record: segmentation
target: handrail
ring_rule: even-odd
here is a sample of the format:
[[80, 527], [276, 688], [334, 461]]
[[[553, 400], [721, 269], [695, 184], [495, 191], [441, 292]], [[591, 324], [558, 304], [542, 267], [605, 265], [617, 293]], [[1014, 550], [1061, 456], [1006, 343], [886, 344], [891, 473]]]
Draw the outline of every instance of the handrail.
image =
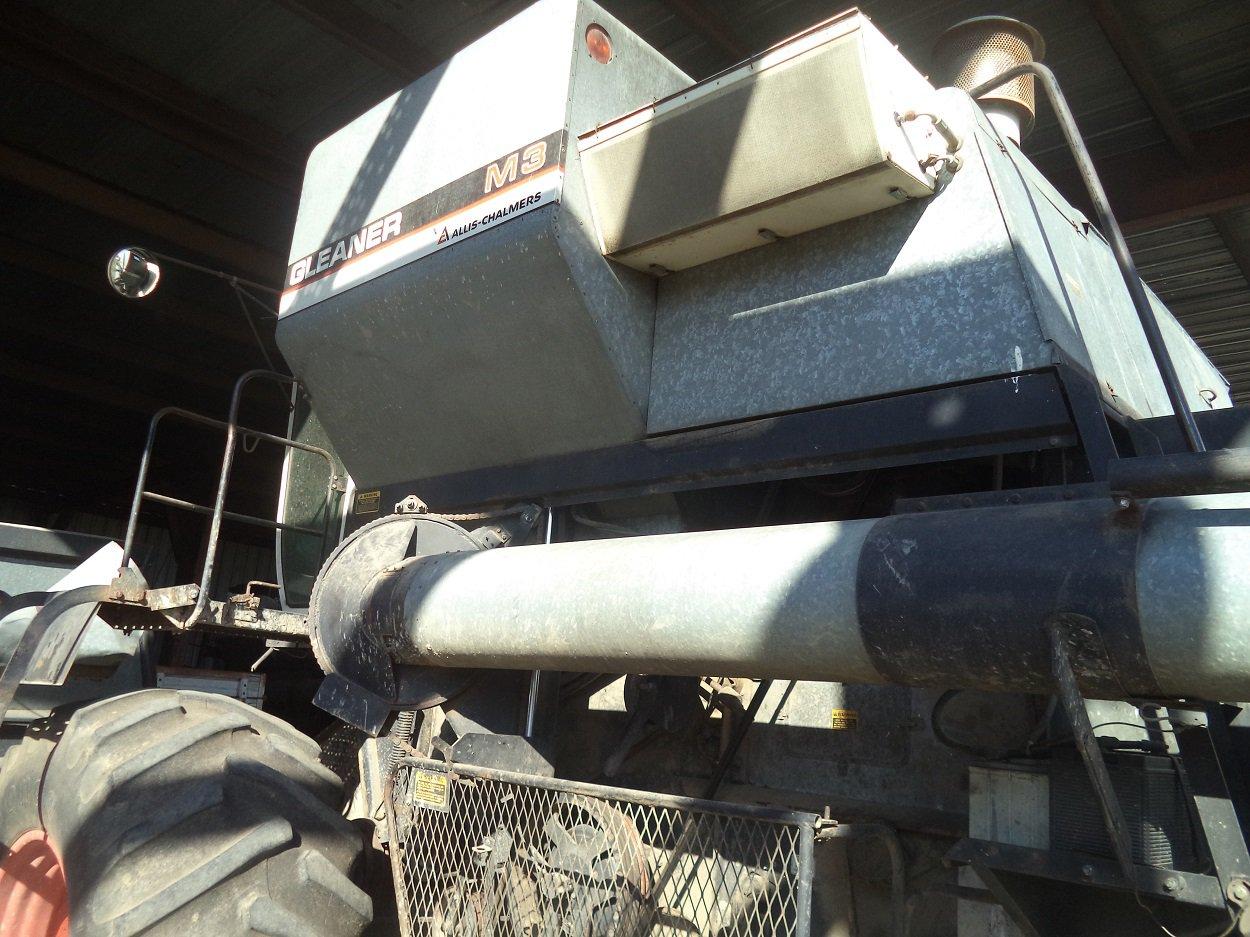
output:
[[[325, 458], [330, 475], [327, 487], [327, 505], [335, 492], [337, 478], [333, 457], [326, 449], [274, 434], [237, 425], [243, 390], [253, 380], [264, 379], [283, 384], [298, 384], [292, 376], [262, 369], [255, 369], [241, 374], [234, 384], [228, 418], [222, 421], [175, 406], [161, 408], [151, 419], [134, 492], [123, 548], [122, 571], [128, 566], [133, 552], [142, 502], [147, 500], [210, 516], [209, 533], [196, 603], [186, 621], [189, 626], [203, 621], [209, 603], [222, 520], [227, 519], [275, 529], [320, 536], [324, 544], [329, 530], [329, 510], [324, 513], [321, 530], [225, 511], [225, 502], [233, 467], [239, 432], [281, 446], [307, 452]], [[162, 421], [169, 415], [225, 430], [226, 440], [214, 503], [211, 507], [146, 490], [157, 432]]]
[[968, 94], [975, 99], [1020, 76], [1031, 75], [1040, 80], [1075, 162], [1102, 229], [1109, 242], [1121, 275], [1128, 290], [1180, 428], [1190, 450], [1203, 453], [1206, 448], [1188, 403], [1177, 372], [1121, 229], [1114, 215], [1092, 160], [1082, 138], [1070, 108], [1054, 74], [1047, 66], [1037, 62], [1029, 62], [1015, 66], [969, 90]]

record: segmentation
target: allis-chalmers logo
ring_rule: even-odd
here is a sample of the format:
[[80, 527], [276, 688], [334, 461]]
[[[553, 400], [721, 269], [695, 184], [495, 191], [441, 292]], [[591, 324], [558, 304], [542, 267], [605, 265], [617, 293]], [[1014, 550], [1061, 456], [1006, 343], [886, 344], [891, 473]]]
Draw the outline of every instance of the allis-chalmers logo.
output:
[[[543, 169], [547, 161], [547, 141], [539, 141], [512, 153], [486, 167], [483, 187], [485, 196], [510, 186], [514, 183]], [[510, 204], [493, 206], [481, 216], [468, 220], [456, 227], [444, 226], [437, 229], [436, 243], [441, 244], [489, 225], [522, 210], [527, 209], [543, 199], [542, 193], [538, 192], [518, 199]]]

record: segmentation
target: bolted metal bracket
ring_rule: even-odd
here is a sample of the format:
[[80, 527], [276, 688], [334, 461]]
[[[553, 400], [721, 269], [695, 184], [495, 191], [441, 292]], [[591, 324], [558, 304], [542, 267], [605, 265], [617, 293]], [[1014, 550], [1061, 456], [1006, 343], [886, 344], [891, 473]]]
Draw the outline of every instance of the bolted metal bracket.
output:
[[186, 584], [170, 587], [146, 590], [146, 606], [153, 611], [161, 611], [194, 606], [199, 596], [199, 586], [195, 584]]
[[421, 499], [414, 494], [409, 494], [394, 505], [394, 513], [402, 515], [407, 514], [418, 514], [423, 515], [429, 513], [428, 505]]
[[478, 527], [471, 531], [470, 536], [484, 549], [491, 549], [507, 545], [529, 533], [534, 527], [541, 513], [541, 509], [536, 505], [526, 505], [501, 518], [497, 521]]
[[1235, 926], [1229, 930], [1243, 937], [1250, 937], [1250, 881], [1244, 878], [1239, 877], [1231, 880], [1226, 888], [1225, 893], [1229, 903], [1229, 908], [1235, 919]]
[[112, 601], [139, 604], [145, 603], [148, 590], [148, 584], [137, 568], [127, 565], [120, 569], [117, 577], [112, 580], [108, 587], [107, 600]]

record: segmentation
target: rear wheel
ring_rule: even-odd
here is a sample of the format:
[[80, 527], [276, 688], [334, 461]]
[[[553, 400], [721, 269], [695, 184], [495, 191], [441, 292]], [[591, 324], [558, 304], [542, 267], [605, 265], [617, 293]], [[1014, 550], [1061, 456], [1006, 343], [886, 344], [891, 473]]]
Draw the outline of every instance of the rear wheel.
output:
[[[350, 879], [363, 847], [359, 833], [338, 812], [340, 783], [319, 761], [317, 744], [278, 719], [226, 697], [188, 691], [148, 690], [100, 702], [80, 710], [71, 718], [50, 756], [27, 739], [6, 756], [0, 772], [0, 809], [10, 800], [32, 804], [20, 825], [33, 823], [63, 867], [68, 899], [69, 933], [76, 937], [150, 935], [320, 935], [358, 937], [372, 917], [371, 900]], [[5, 830], [5, 845], [13, 847], [24, 830]], [[8, 764], [13, 755], [29, 747], [28, 756]], [[58, 932], [30, 930], [29, 937]]]

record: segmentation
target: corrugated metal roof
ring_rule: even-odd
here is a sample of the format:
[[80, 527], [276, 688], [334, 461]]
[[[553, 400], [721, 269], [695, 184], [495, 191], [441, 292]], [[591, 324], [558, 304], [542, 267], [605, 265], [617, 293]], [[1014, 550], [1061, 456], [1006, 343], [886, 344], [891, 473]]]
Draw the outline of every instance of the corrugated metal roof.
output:
[[1140, 27], [1140, 37], [1151, 66], [1174, 106], [1180, 111], [1189, 129], [1208, 128], [1250, 115], [1250, 4], [1225, 0], [1140, 0], [1129, 6]]
[[157, 0], [42, 0], [36, 4], [49, 15], [97, 39], [106, 46], [175, 79], [200, 94], [256, 118], [275, 131], [314, 143], [322, 130], [316, 118], [345, 101], [358, 113], [402, 84], [377, 65], [279, 3], [244, 0], [215, 0], [191, 6]]
[[[1250, 402], [1250, 281], [1212, 218], [1199, 218], [1130, 237], [1129, 244], [1142, 276], [1174, 313], [1232, 385], [1234, 398], [1239, 403]], [[1226, 234], [1250, 244], [1250, 209], [1223, 215], [1217, 222]]]
[[222, 231], [242, 237], [285, 255], [289, 242], [293, 197], [243, 171], [226, 165], [131, 120], [123, 119], [60, 87], [43, 82], [26, 73], [0, 62], [0, 113], [5, 114], [0, 140], [29, 152], [45, 154], [50, 161], [73, 168], [128, 192], [141, 194], [146, 201], [162, 205], [205, 222]]

